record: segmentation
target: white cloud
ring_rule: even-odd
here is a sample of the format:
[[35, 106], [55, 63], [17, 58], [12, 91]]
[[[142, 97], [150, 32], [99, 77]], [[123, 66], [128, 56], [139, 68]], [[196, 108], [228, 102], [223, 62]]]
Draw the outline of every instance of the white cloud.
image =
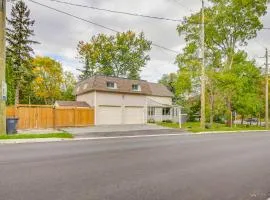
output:
[[[35, 19], [35, 39], [41, 43], [40, 45], [34, 45], [35, 53], [39, 55], [52, 56], [61, 61], [65, 69], [71, 71], [77, 75], [76, 68], [80, 67], [81, 63], [76, 58], [76, 48], [79, 40], [88, 41], [94, 34], [101, 33], [113, 34], [112, 32], [48, 9], [32, 3], [28, 1], [25, 1], [31, 10], [31, 18]], [[185, 46], [184, 40], [178, 36], [176, 29], [178, 23], [121, 15], [120, 15], [82, 8], [64, 5], [46, 0], [37, 0], [39, 2], [60, 10], [68, 12], [78, 16], [117, 30], [124, 31], [131, 29], [137, 32], [144, 31], [147, 38], [158, 44], [174, 50], [179, 51]], [[186, 1], [178, 0], [112, 0], [69, 0], [69, 2], [84, 4], [122, 11], [139, 13], [147, 15], [158, 16], [170, 18], [181, 19], [186, 15], [190, 15], [191, 11], [198, 11], [200, 8], [200, 1], [196, 0], [190, 0]], [[174, 63], [176, 54], [158, 48], [153, 46], [150, 54], [151, 60], [142, 72], [142, 78], [152, 81], [157, 81], [163, 74], [177, 71], [177, 67]], [[246, 48], [249, 52], [252, 58], [257, 54], [261, 56], [264, 54], [264, 50], [257, 42], [251, 41], [248, 47]], [[270, 44], [270, 40], [268, 36], [270, 31], [261, 31], [258, 35], [258, 40], [264, 44]], [[264, 25], [270, 27], [270, 19], [268, 14], [264, 19]], [[11, 6], [8, 3], [8, 14]]]

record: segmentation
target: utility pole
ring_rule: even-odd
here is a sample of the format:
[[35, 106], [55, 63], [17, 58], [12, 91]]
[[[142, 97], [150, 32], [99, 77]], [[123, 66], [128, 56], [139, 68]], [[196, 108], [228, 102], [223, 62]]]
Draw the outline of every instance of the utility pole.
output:
[[266, 64], [265, 78], [266, 82], [265, 87], [265, 128], [268, 129], [269, 127], [268, 120], [269, 122], [268, 118], [269, 120], [269, 105], [268, 101], [269, 89], [269, 76], [268, 78], [269, 73], [268, 70], [269, 72], [268, 67], [269, 67], [268, 60], [268, 50], [266, 47], [266, 52], [265, 56], [266, 60], [265, 66]]
[[202, 58], [201, 69], [201, 112], [200, 125], [202, 129], [205, 129], [205, 51], [205, 24], [204, 7], [204, 0], [202, 0], [202, 9], [201, 13], [202, 17], [202, 21], [201, 28], [202, 26], [201, 35], [201, 54]]
[[5, 61], [6, 63], [5, 54], [6, 49], [5, 46], [5, 30], [6, 10], [6, 0], [0, 0], [0, 134], [5, 134], [6, 132], [6, 91], [5, 72]]

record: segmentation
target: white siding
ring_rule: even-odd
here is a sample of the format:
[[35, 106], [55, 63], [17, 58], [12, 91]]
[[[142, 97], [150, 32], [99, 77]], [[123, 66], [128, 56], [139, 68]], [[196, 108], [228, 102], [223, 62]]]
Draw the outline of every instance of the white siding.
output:
[[123, 106], [145, 106], [146, 104], [146, 96], [142, 95], [120, 94], [122, 93], [112, 93], [106, 92], [108, 93], [102, 92], [97, 92], [97, 105], [104, 105]]
[[[147, 99], [150, 99], [161, 104], [172, 105], [172, 98], [168, 97], [161, 97], [138, 95], [127, 94], [104, 92], [92, 92], [77, 96], [77, 101], [85, 101], [91, 106], [95, 107], [95, 125], [108, 124], [142, 124], [146, 123], [147, 119]], [[156, 114], [162, 118], [162, 108], [156, 108]]]
[[76, 99], [78, 101], [84, 101], [88, 103], [91, 107], [94, 107], [95, 105], [95, 92], [90, 92], [92, 93], [81, 94], [83, 95], [78, 95]]

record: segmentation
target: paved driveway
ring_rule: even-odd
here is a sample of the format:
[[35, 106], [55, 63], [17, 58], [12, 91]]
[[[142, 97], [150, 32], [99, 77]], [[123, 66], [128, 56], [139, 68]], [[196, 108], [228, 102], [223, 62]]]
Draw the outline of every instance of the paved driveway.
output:
[[174, 129], [167, 128], [153, 124], [148, 124], [146, 125], [104, 125], [91, 127], [75, 128], [67, 128], [63, 129], [63, 130], [72, 134], [76, 136], [113, 136], [132, 135], [145, 134], [149, 133], [150, 134], [156, 134], [167, 133], [168, 130], [171, 131]]

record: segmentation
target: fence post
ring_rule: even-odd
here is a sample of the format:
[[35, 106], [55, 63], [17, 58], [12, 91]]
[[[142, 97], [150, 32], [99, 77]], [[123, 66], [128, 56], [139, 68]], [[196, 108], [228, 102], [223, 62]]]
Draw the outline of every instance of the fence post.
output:
[[18, 113], [17, 108], [18, 110], [18, 105], [14, 105], [14, 110], [15, 108], [14, 113], [14, 117], [18, 117]]
[[73, 108], [74, 112], [74, 127], [76, 127], [76, 107]]
[[56, 108], [57, 107], [53, 106], [53, 128], [56, 129]]

